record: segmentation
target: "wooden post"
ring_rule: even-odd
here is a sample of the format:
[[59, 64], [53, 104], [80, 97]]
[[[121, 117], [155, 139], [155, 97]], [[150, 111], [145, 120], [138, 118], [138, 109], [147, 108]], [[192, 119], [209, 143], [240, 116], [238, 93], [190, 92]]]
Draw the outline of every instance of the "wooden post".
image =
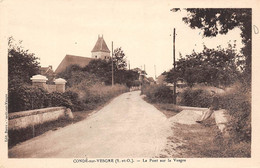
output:
[[[174, 74], [176, 69], [175, 54], [175, 27], [173, 30], [173, 60], [174, 72]], [[176, 77], [174, 77], [174, 82], [173, 97], [173, 102], [176, 106]]]
[[113, 58], [113, 40], [112, 42], [112, 86], [114, 86], [114, 71]]

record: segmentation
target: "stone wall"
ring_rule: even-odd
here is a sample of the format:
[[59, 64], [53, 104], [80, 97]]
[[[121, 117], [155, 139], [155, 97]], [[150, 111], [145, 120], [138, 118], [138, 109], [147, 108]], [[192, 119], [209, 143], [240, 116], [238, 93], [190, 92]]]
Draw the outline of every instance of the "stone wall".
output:
[[33, 110], [11, 113], [8, 115], [9, 121], [9, 125], [8, 129], [11, 130], [16, 130], [29, 127], [30, 126], [32, 126], [45, 123], [46, 122], [53, 121], [63, 117], [68, 117], [73, 118], [73, 114], [72, 114], [71, 110], [64, 107], [52, 107], [50, 108], [46, 108]]
[[56, 85], [47, 84], [47, 90], [49, 93], [57, 91], [56, 90]]

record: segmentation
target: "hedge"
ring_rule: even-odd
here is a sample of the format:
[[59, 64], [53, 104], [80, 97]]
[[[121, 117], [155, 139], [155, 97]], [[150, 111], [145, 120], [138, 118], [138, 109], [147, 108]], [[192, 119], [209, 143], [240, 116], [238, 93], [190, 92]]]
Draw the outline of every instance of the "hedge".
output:
[[179, 104], [181, 105], [195, 107], [209, 107], [212, 101], [212, 97], [210, 93], [208, 91], [200, 89], [196, 89], [186, 88], [180, 95], [180, 100]]
[[[120, 94], [129, 90], [126, 86], [122, 85], [115, 85], [113, 88], [112, 86], [96, 85], [79, 89], [74, 89], [68, 90], [64, 93], [56, 92], [49, 93], [43, 89], [37, 87], [25, 85], [19, 85], [19, 87], [9, 89], [9, 94], [8, 109], [9, 113], [14, 112], [30, 110], [49, 107], [54, 107], [63, 106], [69, 108], [73, 111], [91, 110], [102, 104], [106, 102], [110, 99]], [[84, 96], [79, 97], [79, 94], [83, 94]]]
[[173, 101], [173, 94], [171, 89], [170, 88], [170, 87], [163, 85], [144, 85], [142, 89], [143, 93], [144, 94], [145, 94], [148, 100], [149, 101], [153, 103], [172, 103]]

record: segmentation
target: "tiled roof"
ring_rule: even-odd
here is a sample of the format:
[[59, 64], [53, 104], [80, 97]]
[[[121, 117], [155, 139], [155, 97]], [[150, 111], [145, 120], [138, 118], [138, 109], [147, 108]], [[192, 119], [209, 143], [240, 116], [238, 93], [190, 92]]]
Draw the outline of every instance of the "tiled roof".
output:
[[105, 52], [110, 52], [110, 51], [107, 46], [103, 38], [103, 36], [99, 37], [98, 38], [98, 39], [94, 47], [91, 52], [96, 52], [100, 51]]
[[46, 75], [48, 73], [54, 73], [52, 69], [52, 66], [48, 66], [50, 67], [40, 67], [40, 74], [42, 75]]
[[79, 67], [83, 67], [89, 64], [89, 63], [93, 58], [84, 57], [80, 56], [68, 55], [66, 55], [55, 71], [56, 75], [57, 74], [63, 71], [69, 66], [75, 64], [81, 66]]

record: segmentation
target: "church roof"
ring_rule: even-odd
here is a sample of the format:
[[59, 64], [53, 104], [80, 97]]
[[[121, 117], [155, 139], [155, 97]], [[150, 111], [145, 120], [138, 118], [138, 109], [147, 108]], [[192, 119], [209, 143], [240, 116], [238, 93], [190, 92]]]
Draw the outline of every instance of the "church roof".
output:
[[81, 66], [79, 67], [84, 67], [89, 64], [89, 62], [93, 59], [91, 58], [79, 56], [70, 55], [66, 55], [55, 71], [56, 75], [57, 74], [63, 71], [68, 67], [71, 65], [75, 64]]
[[106, 52], [110, 52], [110, 51], [107, 46], [103, 38], [103, 36], [99, 37], [101, 36], [99, 36], [97, 41], [94, 47], [91, 52], [100, 52], [98, 51]]

